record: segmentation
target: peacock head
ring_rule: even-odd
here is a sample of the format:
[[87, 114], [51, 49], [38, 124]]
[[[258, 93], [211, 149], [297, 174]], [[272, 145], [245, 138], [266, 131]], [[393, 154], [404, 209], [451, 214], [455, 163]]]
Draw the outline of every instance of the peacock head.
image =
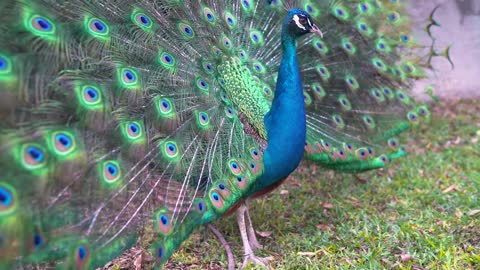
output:
[[314, 33], [323, 38], [323, 34], [319, 28], [313, 23], [310, 15], [306, 12], [300, 9], [291, 9], [288, 13], [287, 17], [284, 23], [284, 29], [291, 35], [298, 37], [308, 33]]

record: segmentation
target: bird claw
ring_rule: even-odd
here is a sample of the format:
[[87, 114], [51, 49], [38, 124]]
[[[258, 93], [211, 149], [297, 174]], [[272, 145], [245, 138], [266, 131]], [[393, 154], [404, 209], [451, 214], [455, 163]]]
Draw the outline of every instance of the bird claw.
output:
[[270, 256], [266, 257], [259, 257], [255, 256], [252, 252], [252, 254], [246, 255], [243, 263], [241, 269], [244, 269], [247, 265], [248, 267], [249, 261], [250, 261], [255, 264], [260, 266], [264, 266], [267, 270], [267, 267], [269, 263], [270, 260], [271, 262], [274, 258]]

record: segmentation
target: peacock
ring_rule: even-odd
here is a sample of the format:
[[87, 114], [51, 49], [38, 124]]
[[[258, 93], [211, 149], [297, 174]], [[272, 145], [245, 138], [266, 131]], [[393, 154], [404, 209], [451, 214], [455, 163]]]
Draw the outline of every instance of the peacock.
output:
[[99, 0], [95, 1], [33, 0], [2, 0], [0, 6], [0, 269], [47, 263], [61, 269], [93, 269], [103, 265], [136, 243], [144, 231], [153, 231], [155, 238], [148, 246], [159, 269], [194, 230], [236, 211], [246, 260], [266, 265], [266, 260], [255, 256], [254, 251], [258, 246], [248, 212], [247, 201], [273, 190], [296, 168], [303, 157], [325, 168], [354, 173], [380, 168], [406, 153], [396, 135], [430, 118], [429, 108], [416, 102], [407, 94], [414, 80], [426, 76], [420, 59], [411, 52], [419, 45], [410, 34], [410, 22], [400, 1], [350, 0], [305, 0], [291, 1], [269, 0]]

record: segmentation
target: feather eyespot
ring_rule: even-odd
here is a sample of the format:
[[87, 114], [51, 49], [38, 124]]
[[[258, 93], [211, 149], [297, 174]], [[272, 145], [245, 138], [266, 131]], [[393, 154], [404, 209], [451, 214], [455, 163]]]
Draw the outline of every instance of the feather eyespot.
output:
[[410, 41], [410, 37], [409, 36], [405, 34], [401, 34], [400, 36], [400, 40], [405, 43], [408, 43]]
[[312, 40], [314, 48], [316, 48], [316, 49], [320, 54], [325, 55], [327, 54], [328, 50], [328, 48], [323, 41], [319, 38], [315, 38]]
[[430, 112], [426, 106], [421, 106], [417, 109], [417, 113], [421, 116], [424, 117], [428, 117], [430, 114]]
[[103, 21], [98, 18], [91, 18], [87, 17], [85, 18], [86, 24], [86, 28], [89, 33], [94, 37], [104, 39], [108, 37], [109, 33], [109, 26]]
[[387, 71], [388, 68], [381, 59], [377, 58], [373, 58], [375, 59], [372, 59], [372, 63], [373, 65], [378, 71], [383, 72]]
[[212, 204], [213, 202], [214, 207], [218, 209], [222, 209], [224, 206], [224, 200], [222, 196], [220, 195], [218, 190], [215, 189], [210, 192], [210, 197]]
[[352, 153], [354, 152], [354, 148], [349, 144], [348, 143], [344, 143], [343, 146], [345, 147], [343, 147], [345, 151], [350, 152], [348, 153]]
[[359, 6], [359, 10], [363, 13], [368, 12], [370, 8], [369, 4], [367, 3], [360, 3]]
[[352, 106], [348, 99], [347, 99], [345, 95], [341, 95], [338, 99], [338, 101], [343, 109], [347, 111], [350, 111], [352, 108]]
[[119, 84], [123, 87], [127, 89], [137, 89], [139, 86], [139, 77], [136, 71], [132, 68], [120, 68], [116, 71], [118, 72], [119, 80]]
[[206, 207], [205, 203], [201, 200], [198, 200], [196, 204], [198, 212], [203, 213], [206, 211]]
[[250, 33], [250, 38], [253, 44], [256, 45], [261, 45], [263, 42], [263, 36], [261, 32], [257, 30], [252, 30]]
[[159, 259], [163, 259], [164, 254], [164, 250], [163, 247], [161, 247], [157, 249], [157, 255]]
[[59, 154], [64, 155], [72, 152], [75, 148], [75, 143], [73, 135], [66, 132], [56, 132], [53, 137], [54, 141], [53, 146], [54, 144], [55, 151]]
[[34, 250], [38, 250], [39, 249], [44, 245], [45, 241], [44, 237], [40, 231], [36, 228], [33, 234], [32, 241], [33, 246]]
[[305, 10], [309, 13], [313, 13], [314, 10], [312, 6], [308, 4], [305, 5]]
[[140, 138], [143, 137], [143, 127], [141, 123], [134, 121], [132, 122], [128, 122], [124, 124], [125, 132], [126, 136], [131, 140], [135, 140]]
[[250, 1], [248, 0], [244, 0], [241, 2], [243, 7], [245, 10], [249, 10], [251, 7]]
[[166, 155], [170, 158], [176, 157], [178, 155], [178, 151], [177, 146], [175, 142], [167, 142], [165, 145], [165, 151]]
[[335, 115], [332, 116], [333, 121], [336, 128], [341, 129], [343, 129], [345, 126], [345, 124], [343, 120], [340, 116], [335, 114]]
[[202, 129], [207, 128], [208, 128], [210, 123], [210, 119], [208, 114], [204, 112], [198, 112], [197, 115], [197, 120], [196, 120], [198, 127]]
[[148, 31], [152, 29], [153, 23], [152, 19], [144, 13], [137, 9], [136, 9], [132, 12], [131, 19], [133, 22], [135, 24], [145, 31]]
[[206, 7], [204, 7], [203, 10], [203, 15], [206, 20], [210, 23], [214, 23], [216, 19], [216, 17], [212, 10], [210, 8]]
[[157, 108], [158, 106], [159, 112], [163, 115], [167, 115], [172, 113], [173, 111], [173, 106], [172, 102], [168, 99], [166, 98], [162, 98], [164, 99], [158, 99], [157, 104]]
[[253, 159], [258, 160], [261, 158], [261, 153], [255, 148], [251, 148], [250, 152]]
[[222, 182], [217, 184], [218, 191], [221, 195], [224, 198], [228, 198], [230, 195], [230, 191], [226, 185]]
[[111, 160], [113, 161], [105, 161], [103, 164], [103, 178], [106, 183], [111, 184], [116, 183], [121, 177], [121, 172], [120, 167], [118, 162]]
[[130, 70], [124, 70], [123, 74], [123, 78], [126, 83], [130, 83], [134, 81], [135, 81], [136, 77], [134, 73]]
[[164, 236], [169, 234], [172, 232], [173, 224], [170, 213], [165, 209], [161, 209], [155, 213], [155, 226], [158, 232]]
[[160, 52], [159, 56], [160, 64], [164, 67], [168, 69], [173, 70], [175, 66], [176, 62], [176, 61], [175, 57], [171, 54], [167, 52]]
[[408, 112], [407, 114], [407, 118], [409, 122], [413, 124], [417, 124], [419, 121], [417, 114], [413, 112]]
[[250, 170], [254, 175], [258, 174], [261, 168], [261, 164], [258, 163], [254, 161], [253, 161], [251, 162], [250, 163]]
[[316, 68], [316, 70], [319, 74], [324, 82], [328, 81], [331, 75], [330, 74], [329, 70], [323, 65], [317, 65]]
[[229, 108], [225, 108], [225, 114], [228, 118], [232, 119], [234, 116], [234, 110], [232, 108], [228, 107]]
[[232, 173], [233, 174], [237, 176], [241, 173], [242, 170], [240, 165], [237, 161], [233, 160], [232, 159], [229, 163], [229, 168]]
[[3, 56], [0, 52], [0, 75], [9, 73], [11, 69], [11, 66], [10, 61], [7, 57]]
[[46, 160], [45, 155], [45, 151], [39, 146], [35, 144], [28, 144], [23, 147], [23, 160], [24, 164], [27, 168], [32, 169], [38, 168], [44, 165]]
[[368, 128], [372, 129], [376, 127], [376, 125], [374, 119], [370, 116], [368, 115], [364, 115], [362, 118], [364, 123]]
[[244, 189], [246, 187], [248, 180], [247, 182], [247, 178], [240, 176], [238, 176], [236, 177], [237, 181], [237, 185], [238, 185], [240, 189]]
[[336, 155], [338, 159], [339, 158], [343, 160], [345, 160], [347, 157], [347, 155], [345, 151], [341, 149], [337, 149], [336, 151]]
[[382, 154], [379, 158], [381, 162], [382, 161], [385, 165], [389, 164], [390, 161], [389, 160], [387, 156]]
[[327, 152], [331, 150], [331, 146], [328, 141], [322, 140], [319, 141], [321, 142], [317, 144], [318, 149], [323, 152]]
[[364, 160], [368, 158], [369, 156], [368, 150], [364, 148], [360, 148], [356, 150], [356, 154], [359, 158]]
[[393, 150], [397, 150], [399, 147], [399, 143], [396, 139], [392, 138], [388, 140], [388, 144], [389, 148], [391, 148]]
[[222, 40], [222, 44], [224, 48], [228, 50], [232, 48], [232, 43], [230, 39], [228, 37], [224, 36]]
[[256, 60], [253, 64], [253, 68], [255, 72], [262, 74], [266, 72], [266, 68], [265, 67], [261, 62], [257, 61]]
[[32, 33], [39, 35], [54, 34], [55, 32], [55, 26], [49, 18], [43, 16], [37, 15], [33, 15], [30, 19], [29, 24], [29, 28]]
[[206, 73], [211, 74], [214, 72], [214, 69], [212, 64], [208, 62], [204, 63], [203, 64], [203, 68]]
[[195, 35], [195, 33], [193, 29], [189, 24], [185, 22], [182, 22], [178, 24], [178, 29], [179, 29], [182, 36], [183, 37], [187, 39], [192, 39]]
[[17, 205], [16, 201], [17, 201], [15, 189], [11, 186], [5, 183], [0, 182], [0, 216], [3, 216], [11, 213], [15, 211]]
[[52, 29], [52, 25], [47, 19], [40, 17], [35, 17], [33, 20], [32, 24], [34, 28], [40, 31], [49, 31]]
[[85, 243], [80, 243], [74, 250], [75, 269], [83, 269], [88, 268], [88, 265], [90, 257], [90, 248], [85, 241], [81, 241]]
[[97, 104], [100, 102], [101, 96], [98, 89], [96, 87], [90, 86], [84, 86], [83, 89], [83, 98], [85, 102], [91, 105], [96, 104]]
[[268, 87], [264, 87], [263, 92], [264, 96], [268, 98], [270, 98], [272, 95], [273, 94], [271, 89]]
[[388, 19], [392, 22], [397, 22], [399, 19], [400, 15], [396, 12], [392, 12], [388, 14]]
[[232, 28], [236, 26], [236, 22], [237, 22], [235, 17], [229, 12], [226, 12], [224, 16], [225, 21], [230, 28]]
[[208, 83], [204, 80], [200, 78], [197, 78], [196, 83], [197, 88], [201, 90], [201, 91], [206, 93], [207, 92], [209, 91], [209, 87]]
[[91, 27], [92, 30], [99, 33], [103, 33], [105, 32], [107, 28], [105, 24], [102, 22], [98, 20], [94, 20], [90, 23], [92, 24]]
[[238, 55], [241, 60], [246, 60], [247, 58], [247, 53], [243, 50], [239, 50], [237, 55]]

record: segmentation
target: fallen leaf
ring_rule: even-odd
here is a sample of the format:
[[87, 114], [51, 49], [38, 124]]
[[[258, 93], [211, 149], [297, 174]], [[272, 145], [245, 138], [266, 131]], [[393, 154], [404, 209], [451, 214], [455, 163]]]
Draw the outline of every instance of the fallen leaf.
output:
[[459, 143], [460, 145], [461, 140], [460, 136], [459, 138], [458, 136], [454, 142], [454, 144], [458, 145]]
[[323, 208], [328, 209], [333, 209], [333, 205], [327, 202], [324, 202], [321, 204]]
[[456, 184], [454, 184], [450, 186], [442, 191], [443, 194], [447, 193], [451, 191], [457, 191]]
[[457, 207], [455, 211], [455, 216], [459, 219], [463, 217], [463, 213], [462, 210], [458, 209]]
[[316, 228], [320, 230], [329, 231], [333, 230], [331, 229], [333, 228], [329, 225], [323, 224], [320, 224], [316, 225]]
[[318, 253], [323, 252], [325, 253], [326, 252], [322, 250], [324, 249], [319, 249], [319, 250], [312, 252], [298, 252], [297, 254], [301, 256], [316, 256]]
[[349, 199], [353, 201], [358, 202], [358, 199], [352, 196], [348, 196]]
[[256, 231], [256, 235], [257, 234], [262, 237], [269, 237], [274, 233], [271, 231]]
[[314, 252], [298, 252], [297, 255], [304, 256], [314, 256], [318, 253]]
[[478, 210], [471, 210], [468, 214], [469, 216], [473, 216], [479, 214], [480, 214], [480, 209], [476, 209]]
[[414, 259], [410, 254], [404, 253], [400, 255], [402, 262], [406, 263], [406, 262], [414, 260]]
[[136, 257], [134, 263], [135, 269], [136, 270], [141, 270], [142, 268], [142, 254], [140, 253], [137, 258]]

